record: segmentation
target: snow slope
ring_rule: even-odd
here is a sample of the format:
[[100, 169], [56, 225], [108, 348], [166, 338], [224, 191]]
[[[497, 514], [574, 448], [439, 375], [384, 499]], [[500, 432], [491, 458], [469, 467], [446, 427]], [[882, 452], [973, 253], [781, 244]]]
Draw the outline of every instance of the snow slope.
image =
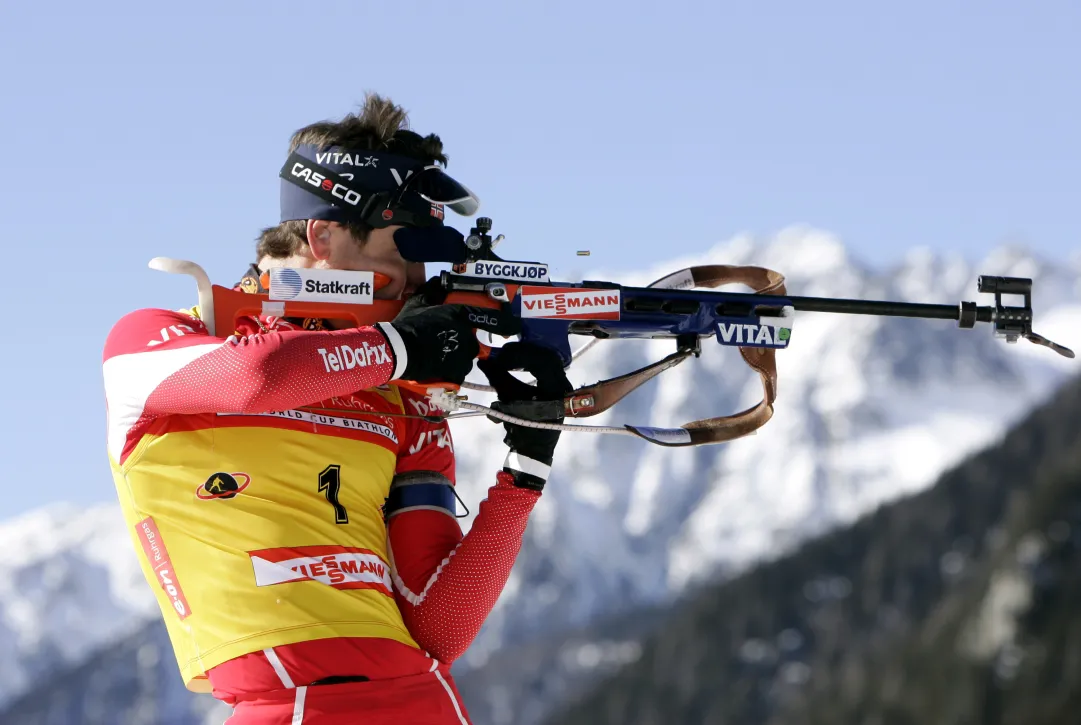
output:
[[56, 670], [79, 663], [96, 648], [136, 630], [157, 613], [155, 600], [141, 573], [118, 507], [110, 503], [84, 509], [57, 504], [0, 524], [0, 652], [0, 704]]

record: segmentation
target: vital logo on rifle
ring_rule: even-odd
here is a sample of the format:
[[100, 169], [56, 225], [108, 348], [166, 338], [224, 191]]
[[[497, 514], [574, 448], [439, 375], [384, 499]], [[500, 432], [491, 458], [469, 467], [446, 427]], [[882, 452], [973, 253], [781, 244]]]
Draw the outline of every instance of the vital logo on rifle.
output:
[[776, 327], [766, 324], [740, 323], [730, 323], [720, 322], [718, 326], [718, 342], [723, 345], [734, 346], [779, 348], [787, 348], [791, 335], [791, 329], [786, 327]]
[[231, 499], [248, 487], [252, 479], [247, 473], [237, 472], [232, 473], [220, 472], [215, 472], [202, 484], [196, 490], [196, 497], [202, 500]]
[[272, 268], [270, 272], [269, 299], [273, 301], [285, 301], [363, 304], [373, 304], [374, 273], [370, 271], [360, 271], [296, 268]]

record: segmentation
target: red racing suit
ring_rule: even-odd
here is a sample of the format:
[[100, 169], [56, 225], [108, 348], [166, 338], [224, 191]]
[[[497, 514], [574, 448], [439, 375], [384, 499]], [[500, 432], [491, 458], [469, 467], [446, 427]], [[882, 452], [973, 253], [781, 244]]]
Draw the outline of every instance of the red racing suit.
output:
[[305, 330], [279, 318], [244, 318], [230, 337], [211, 337], [195, 311], [143, 309], [123, 317], [109, 333], [103, 355], [109, 458], [120, 503], [146, 578], [155, 591], [185, 685], [235, 706], [229, 725], [364, 723], [469, 723], [448, 668], [472, 642], [508, 579], [538, 492], [513, 486], [511, 476], [499, 471], [467, 535], [454, 517], [454, 446], [446, 423], [415, 417], [429, 413], [424, 399], [387, 383], [405, 369], [404, 356], [379, 329]]

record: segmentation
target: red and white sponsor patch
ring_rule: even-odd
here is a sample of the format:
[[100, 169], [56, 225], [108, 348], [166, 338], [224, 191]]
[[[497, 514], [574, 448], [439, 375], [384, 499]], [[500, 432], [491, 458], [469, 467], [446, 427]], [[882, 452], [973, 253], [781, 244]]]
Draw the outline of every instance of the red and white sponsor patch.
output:
[[317, 581], [337, 589], [375, 589], [392, 597], [391, 578], [388, 564], [377, 554], [367, 549], [329, 545], [266, 549], [248, 552], [258, 586], [267, 586], [300, 581]]
[[621, 296], [619, 289], [593, 289], [523, 286], [518, 290], [521, 301], [521, 317], [526, 318], [568, 319], [587, 320], [620, 320]]
[[169, 598], [172, 605], [181, 620], [190, 615], [191, 611], [173, 567], [161, 535], [152, 518], [148, 517], [136, 524], [136, 530], [144, 552], [155, 574], [157, 581]]

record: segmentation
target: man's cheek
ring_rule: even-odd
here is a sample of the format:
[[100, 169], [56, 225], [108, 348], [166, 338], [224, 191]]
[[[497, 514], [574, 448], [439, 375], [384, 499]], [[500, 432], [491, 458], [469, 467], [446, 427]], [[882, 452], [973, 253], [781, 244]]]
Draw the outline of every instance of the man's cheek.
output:
[[407, 262], [406, 279], [406, 284], [403, 293], [405, 296], [412, 294], [415, 289], [422, 285], [427, 279], [425, 263]]

